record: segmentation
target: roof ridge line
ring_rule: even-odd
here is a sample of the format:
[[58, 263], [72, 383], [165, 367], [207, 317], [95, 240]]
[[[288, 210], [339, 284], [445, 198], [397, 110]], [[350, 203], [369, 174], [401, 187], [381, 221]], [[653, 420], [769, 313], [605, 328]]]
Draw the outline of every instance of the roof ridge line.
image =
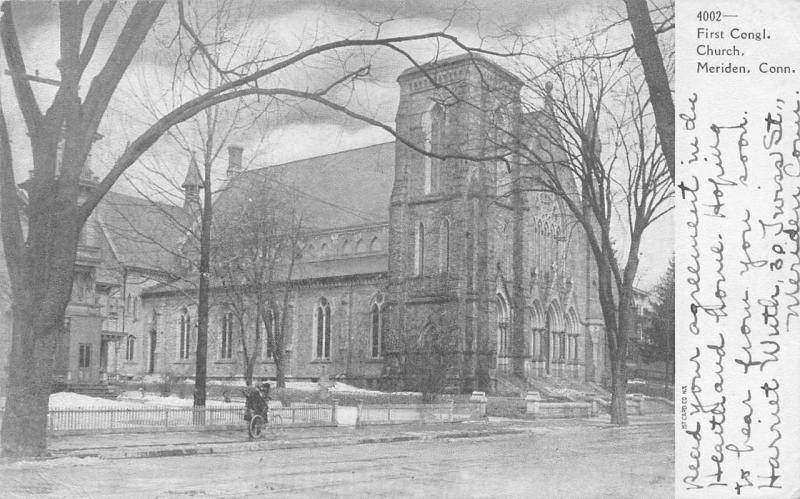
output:
[[344, 153], [356, 151], [364, 149], [386, 145], [396, 143], [396, 140], [389, 140], [389, 141], [358, 147], [320, 155], [303, 158], [281, 163], [270, 164], [260, 167], [254, 169], [246, 170], [242, 173], [252, 173], [264, 169], [290, 165], [294, 163], [298, 163], [304, 161], [315, 160]]
[[109, 245], [115, 259], [124, 266], [125, 264], [124, 258], [122, 258], [116, 246], [116, 245], [111, 237], [102, 215], [98, 212], [96, 216], [97, 221], [101, 231]]

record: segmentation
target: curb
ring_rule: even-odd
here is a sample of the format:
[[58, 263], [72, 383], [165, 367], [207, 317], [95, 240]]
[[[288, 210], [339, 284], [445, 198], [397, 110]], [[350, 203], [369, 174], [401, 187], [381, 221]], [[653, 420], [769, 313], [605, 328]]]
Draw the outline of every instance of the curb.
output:
[[525, 429], [499, 429], [491, 430], [453, 431], [437, 433], [406, 433], [397, 435], [354, 438], [330, 438], [310, 439], [303, 441], [269, 441], [222, 443], [210, 445], [193, 446], [189, 443], [185, 446], [137, 449], [128, 449], [122, 448], [85, 451], [80, 450], [55, 452], [49, 459], [56, 459], [66, 457], [112, 459], [127, 459], [154, 458], [224, 454], [258, 451], [268, 451], [304, 448], [314, 448], [351, 445], [360, 445], [417, 441], [428, 441], [452, 439], [479, 438], [515, 434], [527, 434], [532, 433]]

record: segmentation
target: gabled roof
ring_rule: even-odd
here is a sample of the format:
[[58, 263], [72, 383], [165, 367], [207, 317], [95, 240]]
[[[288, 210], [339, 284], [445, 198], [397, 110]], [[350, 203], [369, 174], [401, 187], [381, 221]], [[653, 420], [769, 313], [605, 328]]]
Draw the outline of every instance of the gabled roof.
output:
[[114, 192], [108, 192], [95, 209], [94, 215], [101, 233], [108, 244], [114, 260], [119, 264], [144, 269], [167, 272], [174, 271], [175, 255], [188, 223], [188, 215], [182, 208]]
[[389, 201], [394, 180], [395, 142], [379, 144], [247, 171], [234, 178], [225, 190], [219, 196], [215, 204], [215, 212], [230, 210], [256, 195], [250, 195], [257, 190], [271, 190], [278, 189], [297, 198], [303, 212], [304, 224], [309, 229], [329, 229], [359, 225], [381, 223], [388, 220]]

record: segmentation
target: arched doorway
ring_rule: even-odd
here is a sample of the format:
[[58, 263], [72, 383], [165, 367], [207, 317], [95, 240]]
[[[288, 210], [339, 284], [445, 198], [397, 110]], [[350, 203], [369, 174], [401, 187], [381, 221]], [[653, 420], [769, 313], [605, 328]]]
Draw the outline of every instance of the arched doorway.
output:
[[498, 292], [496, 296], [496, 354], [498, 367], [507, 365], [511, 352], [512, 344], [511, 346], [510, 310], [507, 298], [502, 293]]
[[561, 308], [558, 303], [554, 301], [550, 305], [546, 314], [545, 323], [546, 330], [544, 335], [545, 343], [545, 370], [548, 375], [553, 374], [554, 363], [559, 370], [563, 368], [565, 344], [564, 323]]

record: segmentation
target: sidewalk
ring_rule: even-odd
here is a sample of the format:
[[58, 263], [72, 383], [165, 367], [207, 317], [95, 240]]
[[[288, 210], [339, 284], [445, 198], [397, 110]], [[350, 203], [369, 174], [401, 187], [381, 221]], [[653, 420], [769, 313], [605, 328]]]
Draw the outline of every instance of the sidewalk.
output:
[[[92, 457], [106, 459], [121, 459], [234, 453], [252, 451], [268, 451], [272, 450], [411, 441], [425, 441], [462, 438], [482, 438], [494, 436], [515, 434], [533, 435], [556, 431], [573, 431], [577, 428], [593, 429], [616, 428], [608, 423], [608, 418], [531, 420], [491, 418], [487, 421], [457, 423], [380, 425], [357, 428], [350, 426], [319, 428], [287, 428], [258, 440], [249, 441], [245, 426], [241, 430], [227, 431], [141, 433], [125, 433], [67, 436], [51, 436], [48, 443], [53, 458], [68, 457]], [[672, 416], [631, 417], [631, 426], [658, 425], [670, 424]]]

